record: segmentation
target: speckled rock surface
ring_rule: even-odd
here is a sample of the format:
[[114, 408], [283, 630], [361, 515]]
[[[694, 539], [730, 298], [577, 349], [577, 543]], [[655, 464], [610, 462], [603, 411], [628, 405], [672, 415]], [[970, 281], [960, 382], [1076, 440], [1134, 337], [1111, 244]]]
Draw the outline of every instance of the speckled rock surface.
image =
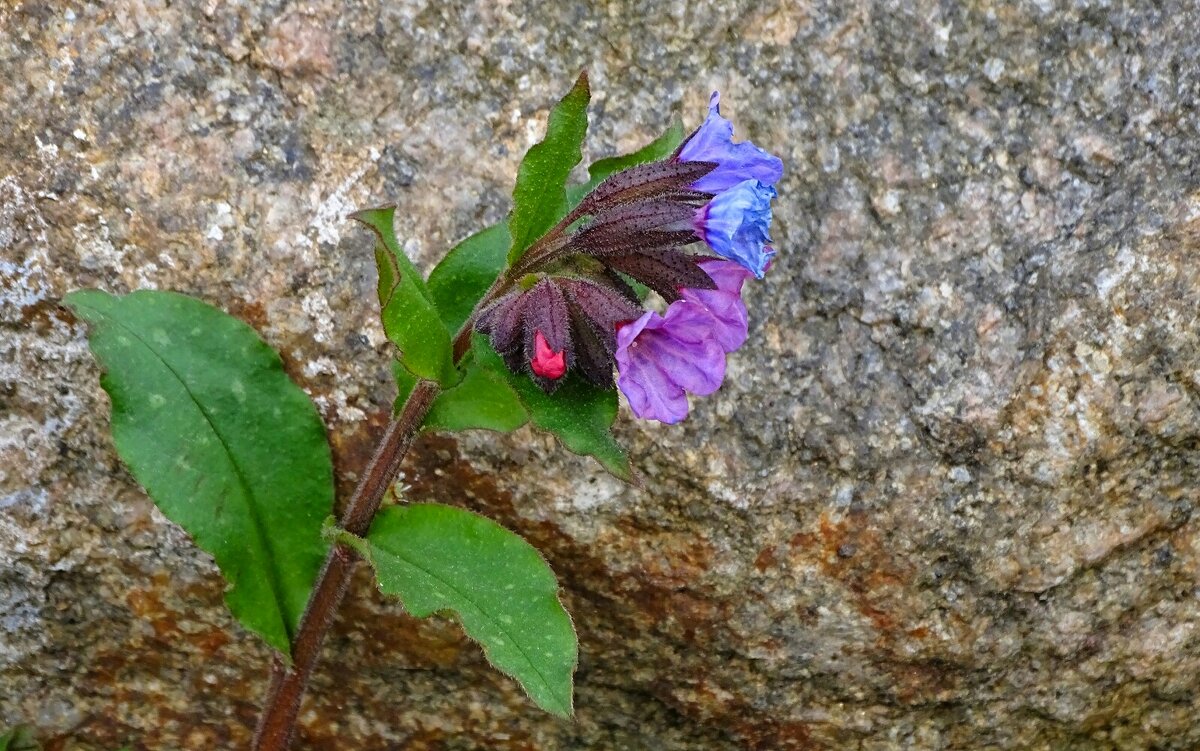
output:
[[424, 439], [405, 470], [411, 497], [455, 502], [490, 514], [539, 545], [559, 573], [583, 643], [575, 723], [540, 715], [447, 622], [407, 620], [360, 576], [303, 714], [302, 749], [1188, 749], [1200, 745], [1200, 528], [1196, 512], [1200, 468], [1200, 8], [1195, 3], [823, 2], [385, 2], [314, 0], [310, 3], [118, 0], [104, 3], [5, 2], [0, 17], [0, 722], [32, 721], [52, 749], [197, 749], [245, 747], [264, 685], [268, 654], [226, 615], [212, 562], [159, 515], [121, 467], [107, 435], [107, 405], [80, 327], [55, 301], [73, 287], [180, 289], [216, 303], [260, 328], [328, 418], [344, 491], [362, 465], [391, 398], [383, 336], [373, 314], [370, 239], [344, 219], [353, 209], [395, 200], [407, 252], [427, 269], [454, 239], [503, 216], [520, 153], [539, 136], [548, 107], [586, 65], [595, 89], [590, 157], [639, 146], [679, 112], [696, 124], [711, 87], [720, 87], [739, 129], [786, 159], [776, 214], [779, 263], [750, 295], [751, 343], [732, 359], [727, 387], [678, 428], [621, 422], [645, 487], [623, 487], [533, 432]]

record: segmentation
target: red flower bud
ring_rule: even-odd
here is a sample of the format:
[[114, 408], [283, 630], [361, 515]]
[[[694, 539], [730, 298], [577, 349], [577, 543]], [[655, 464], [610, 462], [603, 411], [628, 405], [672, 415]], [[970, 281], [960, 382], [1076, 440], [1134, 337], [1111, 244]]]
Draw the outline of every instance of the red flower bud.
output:
[[535, 354], [531, 361], [532, 370], [537, 375], [547, 379], [556, 380], [562, 377], [566, 371], [565, 351], [553, 351], [540, 330], [535, 333]]

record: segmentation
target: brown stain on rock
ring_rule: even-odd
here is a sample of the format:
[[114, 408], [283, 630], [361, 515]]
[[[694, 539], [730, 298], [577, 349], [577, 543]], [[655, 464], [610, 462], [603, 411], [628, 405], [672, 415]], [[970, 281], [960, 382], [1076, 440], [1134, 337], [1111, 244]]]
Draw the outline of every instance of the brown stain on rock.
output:
[[[77, 320], [70, 310], [64, 307], [57, 301], [48, 299], [35, 302], [21, 308], [21, 325], [38, 332], [51, 331], [56, 323], [68, 324]], [[0, 292], [5, 291], [3, 271], [0, 271]]]
[[778, 560], [775, 546], [768, 546], [760, 551], [756, 557], [754, 563], [755, 568], [759, 573], [763, 573], [777, 566]]
[[[625, 634], [647, 634], [651, 638], [667, 640], [689, 651], [702, 651], [715, 644], [732, 614], [732, 604], [694, 583], [711, 566], [714, 550], [708, 541], [649, 526], [644, 519], [620, 518], [612, 526], [639, 543], [638, 564], [620, 572], [588, 545], [576, 541], [551, 522], [525, 519], [518, 513], [511, 495], [499, 487], [491, 475], [479, 473], [460, 457], [454, 440], [440, 436], [423, 436], [408, 459], [409, 499], [415, 502], [438, 502], [466, 507], [495, 519], [522, 536], [546, 555], [563, 585], [563, 596], [570, 611], [591, 610], [592, 618], [577, 620], [582, 652], [601, 656], [623, 648]], [[703, 676], [688, 677], [675, 672], [677, 665], [648, 663], [642, 666], [653, 671], [651, 688], [655, 698], [692, 720], [715, 727], [752, 749], [812, 749], [809, 727], [804, 723], [781, 721], [745, 704], [732, 693], [716, 689], [683, 691], [690, 698], [682, 698], [676, 687], [706, 685]], [[587, 675], [580, 676], [580, 691], [587, 692]]]
[[853, 511], [837, 519], [827, 511], [819, 516], [815, 530], [796, 533], [789, 541], [789, 553], [793, 560], [814, 562], [821, 573], [843, 587], [857, 611], [869, 621], [877, 634], [874, 643], [864, 646], [870, 653], [869, 660], [892, 678], [888, 693], [901, 704], [915, 704], [939, 700], [961, 682], [962, 677], [951, 665], [925, 660], [904, 649], [931, 638], [930, 631], [904, 603], [911, 601], [917, 573], [912, 565], [892, 551], [877, 526], [870, 523], [864, 511]]
[[335, 473], [337, 508], [339, 512], [352, 494], [357, 483], [375, 451], [376, 446], [391, 417], [391, 410], [385, 409], [368, 413], [365, 419], [357, 422], [334, 426], [329, 433]]
[[852, 596], [859, 612], [868, 618], [885, 641], [895, 641], [902, 618], [894, 614], [890, 601], [895, 591], [910, 585], [914, 574], [910, 566], [890, 551], [878, 531], [869, 525], [864, 512], [852, 512], [840, 519], [833, 519], [827, 511], [819, 516], [816, 533], [799, 532], [789, 540], [790, 554], [800, 559], [814, 559], [822, 573], [843, 586]]
[[[217, 576], [193, 583], [180, 581], [162, 571], [147, 578], [145, 586], [129, 591], [123, 598], [128, 618], [98, 622], [94, 627], [124, 634], [123, 638], [106, 637], [97, 641], [106, 645], [87, 655], [79, 680], [105, 709], [85, 716], [69, 733], [45, 740], [47, 749], [78, 749], [75, 739], [86, 738], [98, 748], [157, 749], [181, 742], [185, 748], [236, 748], [249, 744], [260, 686], [255, 682], [222, 680], [225, 675], [244, 673], [245, 653], [238, 638], [251, 639], [248, 634], [234, 634], [203, 619], [223, 604], [224, 581]], [[224, 718], [198, 718], [186, 706], [164, 704], [154, 684], [158, 681], [185, 685], [184, 694], [198, 706], [224, 705], [231, 708]], [[145, 709], [152, 708], [154, 721], [149, 732], [133, 716], [145, 717]], [[263, 649], [250, 648], [252, 652], [262, 652], [263, 678], [268, 665]], [[138, 622], [149, 624], [149, 631], [138, 626]], [[135, 575], [132, 564], [127, 564], [132, 579]]]
[[340, 608], [334, 627], [339, 638], [361, 645], [361, 652], [355, 656], [365, 665], [376, 667], [398, 666], [407, 669], [449, 668], [461, 661], [464, 651], [478, 651], [452, 620], [445, 618], [415, 618], [406, 614], [399, 602], [383, 595], [375, 584], [371, 571], [364, 565], [356, 570], [351, 592]]
[[[799, 531], [788, 540], [784, 554], [796, 566], [810, 561], [825, 576], [841, 585], [851, 595], [857, 610], [869, 620], [878, 632], [882, 644], [893, 642], [900, 625], [889, 601], [895, 590], [910, 585], [913, 575], [911, 567], [887, 550], [877, 530], [871, 528], [862, 512], [852, 512], [844, 518], [834, 520], [828, 512], [821, 512], [815, 531]], [[756, 564], [760, 571], [775, 563], [780, 551], [770, 546], [759, 554]]]
[[[577, 621], [584, 658], [622, 661], [657, 640], [666, 648], [652, 650], [624, 690], [643, 690], [693, 723], [715, 729], [749, 749], [814, 749], [811, 727], [749, 706], [735, 692], [715, 686], [694, 661], [673, 662], [673, 652], [699, 653], [721, 642], [734, 604], [695, 583], [716, 555], [710, 543], [627, 517], [616, 524], [620, 533], [647, 543], [628, 570], [614, 571], [611, 561], [548, 521], [521, 517], [511, 495], [460, 457], [455, 440], [440, 436], [422, 436], [406, 461], [407, 500], [464, 506], [490, 517], [521, 534], [547, 556], [563, 581], [563, 599], [574, 613], [590, 613]], [[514, 684], [488, 667], [481, 652], [449, 618], [414, 619], [378, 591], [366, 566], [360, 568], [329, 638], [325, 657], [303, 709], [297, 747], [320, 750], [344, 748], [347, 706], [366, 717], [393, 718], [388, 739], [368, 734], [356, 739], [356, 749], [438, 749], [474, 743], [516, 751], [537, 750], [538, 742], [517, 727], [531, 727], [522, 718], [537, 712]], [[233, 707], [224, 718], [200, 719], [183, 707], [155, 707], [159, 730], [142, 736], [133, 747], [156, 748], [173, 738], [195, 747], [245, 747], [253, 730], [270, 660], [266, 649], [244, 649], [248, 634], [235, 635], [189, 617], [188, 605], [220, 608], [224, 584], [218, 576], [185, 585], [162, 573], [122, 597], [131, 621], [148, 623], [149, 629], [128, 627], [126, 640], [93, 656], [84, 680], [106, 691], [113, 715], [87, 717], [74, 733], [115, 747], [133, 740], [121, 718], [124, 708], [152, 702], [146, 680], [130, 681], [130, 675], [183, 677], [191, 696]], [[818, 555], [822, 572], [844, 584], [883, 636], [900, 627], [883, 591], [910, 582], [912, 574], [887, 551], [877, 533], [865, 531], [850, 518], [838, 521], [823, 516], [815, 533], [799, 536], [770, 555]], [[424, 725], [423, 715], [395, 713], [403, 698], [377, 692], [382, 679], [393, 671], [421, 671], [488, 694], [488, 717], [479, 723], [466, 708], [443, 715], [437, 725]], [[367, 461], [387, 414], [384, 410], [366, 424], [332, 434], [339, 478], [351, 482]], [[931, 694], [939, 680], [935, 672], [897, 666], [898, 692], [915, 698]], [[208, 665], [227, 668], [223, 675], [261, 675], [263, 679], [233, 683], [205, 680]], [[588, 692], [589, 671], [579, 675], [580, 694]], [[245, 659], [259, 660], [257, 668], [244, 667]], [[628, 643], [631, 633], [642, 643]]]
[[750, 751], [807, 751], [817, 748], [812, 739], [811, 729], [807, 723], [769, 719], [749, 719], [755, 715], [749, 708], [745, 708], [742, 714], [733, 713], [722, 719], [729, 723], [730, 732]]

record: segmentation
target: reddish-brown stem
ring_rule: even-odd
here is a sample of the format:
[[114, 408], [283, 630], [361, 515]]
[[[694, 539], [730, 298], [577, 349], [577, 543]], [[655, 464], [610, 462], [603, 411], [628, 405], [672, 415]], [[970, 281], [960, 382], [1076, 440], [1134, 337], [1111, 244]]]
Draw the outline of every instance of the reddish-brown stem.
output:
[[458, 332], [453, 342], [452, 356], [456, 364], [464, 357], [470, 347], [471, 337], [474, 330], [474, 322], [476, 315], [510, 285], [510, 274], [502, 274], [478, 302], [472, 314]]
[[[257, 729], [253, 747], [257, 751], [283, 751], [288, 748], [305, 689], [337, 610], [347, 591], [358, 555], [346, 546], [338, 544], [331, 548], [310, 598], [293, 643], [291, 668], [287, 669], [279, 658], [274, 663], [266, 704]], [[342, 516], [339, 527], [360, 537], [366, 534], [387, 489], [394, 480], [402, 460], [417, 434], [433, 400], [439, 392], [439, 385], [430, 381], [420, 381], [413, 390], [400, 413], [391, 420], [380, 443]]]

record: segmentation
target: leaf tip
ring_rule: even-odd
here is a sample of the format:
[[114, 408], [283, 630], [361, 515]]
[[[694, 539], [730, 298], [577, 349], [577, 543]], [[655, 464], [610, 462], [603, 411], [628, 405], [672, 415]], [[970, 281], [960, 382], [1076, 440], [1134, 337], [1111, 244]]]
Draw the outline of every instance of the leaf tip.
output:
[[60, 300], [60, 305], [79, 315], [81, 307], [87, 307], [89, 299], [97, 299], [108, 296], [108, 293], [95, 289], [85, 289], [72, 290]]
[[622, 451], [620, 462], [614, 462], [612, 467], [605, 465], [605, 468], [615, 477], [635, 489], [641, 490], [645, 490], [645, 484], [643, 476], [634, 470], [631, 463], [627, 452]]
[[350, 214], [349, 218], [356, 221], [377, 232], [381, 230], [381, 226], [391, 227], [394, 215], [397, 207], [394, 203], [381, 206], [359, 210]]
[[562, 719], [569, 720], [574, 719], [575, 713], [572, 692], [568, 692], [567, 697], [555, 697], [553, 702], [549, 701], [541, 702], [542, 708], [551, 714]]
[[583, 451], [578, 447], [568, 445], [560, 439], [560, 444], [575, 454], [582, 456], [591, 456], [613, 477], [634, 487], [639, 487], [640, 480], [634, 471], [630, 460], [628, 451], [618, 442], [608, 426], [599, 435], [602, 444]]

